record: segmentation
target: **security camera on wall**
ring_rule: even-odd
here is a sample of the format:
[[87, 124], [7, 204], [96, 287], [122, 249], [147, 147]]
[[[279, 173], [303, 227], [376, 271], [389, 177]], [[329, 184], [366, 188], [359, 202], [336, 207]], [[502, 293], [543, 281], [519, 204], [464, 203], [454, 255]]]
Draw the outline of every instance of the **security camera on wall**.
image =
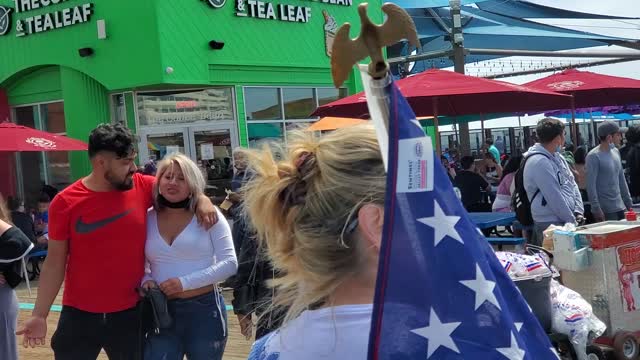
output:
[[221, 42], [213, 40], [209, 42], [209, 44], [210, 48], [214, 50], [219, 50], [223, 49], [223, 48], [225, 44], [224, 42]]

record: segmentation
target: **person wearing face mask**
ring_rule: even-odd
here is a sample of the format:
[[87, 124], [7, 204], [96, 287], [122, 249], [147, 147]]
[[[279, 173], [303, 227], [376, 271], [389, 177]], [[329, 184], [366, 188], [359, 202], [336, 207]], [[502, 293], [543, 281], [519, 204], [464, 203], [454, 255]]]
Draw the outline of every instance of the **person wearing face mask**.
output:
[[224, 216], [217, 210], [218, 221], [210, 230], [198, 224], [195, 211], [197, 200], [204, 192], [205, 180], [196, 163], [183, 154], [173, 153], [159, 163], [154, 188], [154, 205], [147, 215], [147, 238], [145, 248], [146, 266], [142, 287], [146, 289], [158, 287], [168, 300], [168, 311], [173, 320], [172, 326], [157, 333], [149, 332], [146, 337], [144, 359], [182, 360], [185, 356], [192, 360], [222, 360], [227, 338], [227, 319], [224, 301], [217, 285], [236, 273], [238, 265], [230, 228]]
[[632, 207], [632, 201], [626, 181], [618, 148], [622, 140], [622, 134], [627, 128], [620, 128], [615, 122], [605, 121], [597, 129], [600, 145], [589, 152], [586, 159], [587, 190], [591, 206], [591, 211], [595, 220], [599, 222], [607, 220], [620, 220], [624, 218], [624, 212]]
[[581, 221], [584, 213], [581, 195], [570, 167], [562, 154], [565, 141], [564, 124], [557, 119], [545, 118], [538, 122], [536, 130], [539, 140], [524, 155], [524, 186], [531, 205], [531, 212], [534, 222], [534, 229], [532, 238], [529, 242], [534, 245], [541, 245], [543, 237], [541, 233], [551, 225], [563, 225], [567, 223], [576, 223]]

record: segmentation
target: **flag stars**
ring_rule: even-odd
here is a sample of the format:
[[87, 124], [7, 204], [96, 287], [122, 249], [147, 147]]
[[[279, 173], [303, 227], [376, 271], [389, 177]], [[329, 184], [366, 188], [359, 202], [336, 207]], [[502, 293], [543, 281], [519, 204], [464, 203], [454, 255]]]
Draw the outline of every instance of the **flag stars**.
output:
[[493, 281], [490, 281], [486, 279], [479, 265], [476, 263], [476, 276], [475, 280], [464, 280], [459, 282], [470, 289], [475, 292], [475, 311], [486, 301], [496, 306], [501, 311], [501, 307], [494, 293], [494, 290], [497, 284]]
[[512, 360], [523, 360], [525, 355], [525, 351], [518, 347], [517, 341], [514, 333], [512, 331], [511, 336], [511, 342], [510, 347], [506, 348], [497, 348], [496, 350], [506, 357], [507, 359]]
[[451, 335], [461, 324], [461, 322], [444, 323], [443, 324], [433, 309], [431, 309], [429, 322], [429, 326], [412, 330], [410, 331], [428, 340], [427, 351], [427, 358], [428, 360], [438, 348], [445, 347], [459, 354], [460, 352]]
[[518, 334], [523, 326], [523, 323], [521, 322], [517, 322], [513, 324], [515, 325]]
[[434, 200], [434, 216], [416, 219], [417, 221], [433, 228], [434, 232], [434, 246], [437, 246], [444, 238], [448, 236], [453, 239], [460, 242], [462, 245], [464, 243], [455, 227], [461, 218], [460, 216], [452, 216], [446, 215], [436, 200]]

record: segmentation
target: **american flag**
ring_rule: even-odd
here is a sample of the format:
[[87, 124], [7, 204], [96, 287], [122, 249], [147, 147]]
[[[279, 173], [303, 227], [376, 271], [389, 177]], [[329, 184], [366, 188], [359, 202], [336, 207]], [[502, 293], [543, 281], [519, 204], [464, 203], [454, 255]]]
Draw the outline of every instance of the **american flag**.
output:
[[417, 360], [434, 359], [492, 359], [533, 360], [558, 359], [545, 332], [518, 290], [507, 274], [484, 237], [468, 217], [443, 169], [434, 153], [430, 138], [426, 137], [413, 112], [394, 83], [390, 83], [385, 89], [390, 116], [389, 124], [389, 150], [385, 218], [369, 347], [369, 359]]

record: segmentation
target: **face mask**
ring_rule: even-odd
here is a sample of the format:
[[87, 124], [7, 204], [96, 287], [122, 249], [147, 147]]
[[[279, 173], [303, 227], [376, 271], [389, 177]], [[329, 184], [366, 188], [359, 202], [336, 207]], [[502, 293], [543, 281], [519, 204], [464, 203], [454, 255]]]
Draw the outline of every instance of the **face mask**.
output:
[[562, 146], [558, 145], [557, 144], [556, 151], [556, 152], [560, 153], [562, 150]]
[[611, 149], [615, 149], [616, 147], [614, 143], [612, 142], [609, 143], [609, 148]]
[[181, 201], [177, 202], [171, 202], [164, 197], [163, 195], [159, 194], [158, 197], [158, 202], [159, 204], [168, 208], [177, 209], [188, 209], [189, 207], [191, 198], [189, 197]]

